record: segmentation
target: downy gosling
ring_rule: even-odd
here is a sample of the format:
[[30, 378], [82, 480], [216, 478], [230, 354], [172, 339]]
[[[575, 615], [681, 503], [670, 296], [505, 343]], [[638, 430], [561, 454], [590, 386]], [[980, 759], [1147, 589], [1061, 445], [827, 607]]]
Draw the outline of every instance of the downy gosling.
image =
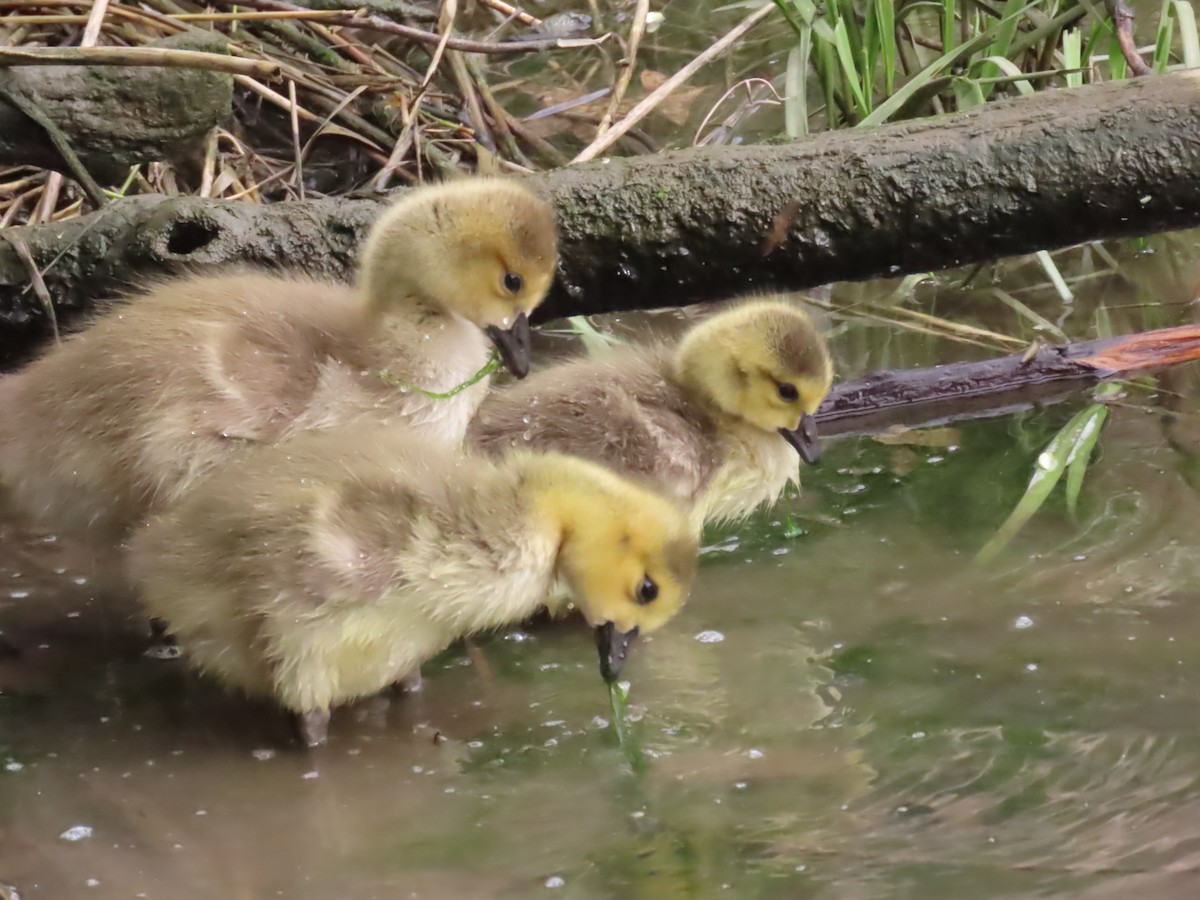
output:
[[693, 504], [696, 529], [706, 521], [736, 519], [779, 497], [789, 481], [798, 479], [799, 457], [812, 464], [819, 460], [820, 451], [814, 415], [832, 384], [832, 363], [824, 340], [803, 310], [779, 296], [745, 301], [692, 327], [676, 346], [623, 347], [599, 358], [579, 360], [545, 369], [511, 388], [491, 393], [468, 430], [468, 443], [485, 453], [501, 453], [515, 447], [556, 450], [592, 459], [618, 472], [646, 478], [661, 490]]
[[18, 508], [53, 529], [88, 538], [107, 551], [156, 508], [178, 496], [240, 443], [272, 443], [289, 433], [337, 426], [361, 416], [404, 421], [429, 438], [457, 448], [487, 387], [487, 378], [449, 397], [426, 394], [451, 392], [485, 368], [490, 354], [485, 332], [497, 345], [507, 366], [518, 377], [528, 372], [529, 315], [545, 297], [556, 270], [557, 234], [553, 208], [517, 181], [479, 178], [413, 189], [386, 210], [368, 234], [355, 287], [297, 277], [251, 272], [167, 280], [125, 303], [19, 372], [0, 379], [0, 481]]
[[132, 538], [130, 564], [148, 612], [169, 622], [189, 662], [231, 687], [272, 697], [295, 714], [309, 746], [324, 742], [330, 709], [419, 674], [420, 665], [461, 637], [519, 622], [539, 610], [551, 585], [560, 581], [595, 632], [604, 679], [615, 680], [636, 635], [656, 630], [683, 606], [694, 574], [698, 546], [682, 506], [590, 462], [559, 454], [517, 452], [498, 462], [448, 453], [416, 438], [404, 427], [359, 424], [334, 432], [310, 432], [232, 460]]

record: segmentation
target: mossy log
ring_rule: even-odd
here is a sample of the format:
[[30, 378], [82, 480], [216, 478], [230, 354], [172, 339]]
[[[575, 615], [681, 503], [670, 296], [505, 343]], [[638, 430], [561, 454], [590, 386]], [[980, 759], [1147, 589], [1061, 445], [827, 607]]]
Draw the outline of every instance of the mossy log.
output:
[[[688, 304], [757, 289], [798, 289], [830, 281], [923, 271], [1094, 240], [1200, 225], [1200, 74], [1180, 73], [1057, 91], [987, 105], [971, 112], [862, 131], [831, 132], [788, 144], [683, 150], [630, 159], [601, 160], [532, 177], [552, 198], [561, 216], [563, 262], [556, 286], [542, 317]], [[340, 278], [350, 273], [360, 243], [382, 199], [324, 199], [264, 206], [209, 200], [142, 196], [112, 203], [99, 213], [52, 226], [15, 230], [41, 270], [61, 324], [151, 275], [230, 264], [297, 267]], [[0, 239], [0, 351], [11, 363], [49, 333], [47, 312], [30, 286], [30, 272], [17, 250]]]
[[[175, 159], [202, 151], [202, 142], [213, 127], [231, 117], [233, 84], [231, 76], [207, 71], [174, 68], [105, 66], [17, 66], [7, 70], [6, 90], [17, 90], [57, 127], [91, 174], [100, 181], [120, 184], [131, 166], [143, 162]], [[43, 128], [0, 94], [0, 166], [33, 165], [69, 173]], [[149, 43], [151, 47], [226, 53], [227, 45], [219, 35], [199, 31], [180, 34]]]

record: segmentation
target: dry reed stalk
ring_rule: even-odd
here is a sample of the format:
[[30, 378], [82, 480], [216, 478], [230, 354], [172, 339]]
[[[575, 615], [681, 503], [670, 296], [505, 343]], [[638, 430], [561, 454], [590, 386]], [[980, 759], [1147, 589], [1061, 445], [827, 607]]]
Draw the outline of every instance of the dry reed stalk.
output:
[[151, 47], [80, 47], [24, 48], [0, 47], [0, 66], [27, 65], [31, 66], [68, 65], [80, 66], [103, 65], [200, 69], [277, 80], [281, 76], [280, 66], [270, 62], [242, 59], [204, 52]]
[[634, 107], [622, 120], [596, 139], [571, 161], [575, 163], [591, 160], [610, 147], [665, 100], [669, 95], [688, 81], [696, 72], [710, 61], [723, 53], [739, 40], [743, 35], [773, 12], [775, 8], [773, 4], [767, 4], [755, 10], [724, 36], [713, 44], [671, 77]]

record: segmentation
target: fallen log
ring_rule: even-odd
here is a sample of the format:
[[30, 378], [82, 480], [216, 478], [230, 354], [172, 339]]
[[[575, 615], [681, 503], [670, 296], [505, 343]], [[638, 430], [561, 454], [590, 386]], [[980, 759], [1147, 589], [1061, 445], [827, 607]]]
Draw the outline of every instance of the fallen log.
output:
[[[541, 317], [688, 304], [760, 288], [794, 289], [837, 280], [922, 271], [1092, 240], [1200, 224], [1200, 73], [1187, 72], [1054, 91], [984, 106], [963, 114], [857, 131], [829, 133], [782, 145], [690, 149], [630, 159], [602, 160], [536, 175], [560, 213], [563, 257], [561, 276]], [[265, 206], [188, 198], [133, 197], [75, 221], [15, 231], [31, 254], [63, 323], [152, 274], [226, 264], [290, 265], [335, 278], [349, 274], [361, 239], [379, 209], [380, 199], [311, 200]], [[0, 240], [0, 364], [49, 334], [49, 317], [30, 285], [31, 271], [16, 249]]]
[[[197, 152], [209, 131], [232, 114], [233, 81], [227, 74], [190, 68], [55, 65], [13, 65], [5, 88], [18, 91], [57, 127], [91, 174], [102, 182], [120, 184], [133, 164], [170, 159]], [[0, 166], [34, 165], [70, 173], [43, 128], [0, 93]], [[227, 54], [226, 42], [218, 35], [197, 30], [151, 42], [139, 49], [179, 50]], [[10, 50], [6, 56], [0, 52], [0, 63], [5, 65], [24, 51]], [[92, 48], [93, 53], [115, 50], [111, 48]], [[87, 54], [87, 49], [73, 48], [76, 53]]]
[[834, 387], [816, 416], [821, 438], [881, 433], [896, 428], [930, 427], [957, 421], [998, 416], [1063, 401], [1105, 380], [1134, 378], [1200, 359], [1200, 325], [1188, 325], [1128, 335], [1039, 348], [1035, 353], [1016, 354], [988, 360], [954, 363], [930, 368], [876, 372]]

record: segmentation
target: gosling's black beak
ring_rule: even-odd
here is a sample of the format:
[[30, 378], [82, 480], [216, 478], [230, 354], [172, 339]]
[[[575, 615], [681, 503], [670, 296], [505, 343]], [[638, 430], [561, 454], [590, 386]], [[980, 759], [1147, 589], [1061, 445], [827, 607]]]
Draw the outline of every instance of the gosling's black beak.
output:
[[503, 363], [509, 372], [518, 379], [524, 378], [529, 372], [530, 360], [531, 331], [527, 315], [523, 311], [517, 317], [511, 328], [504, 330], [494, 325], [490, 325], [485, 329], [488, 336], [499, 350]]
[[595, 639], [599, 653], [601, 674], [606, 683], [611, 683], [617, 680], [626, 661], [630, 647], [640, 632], [636, 626], [628, 632], [617, 631], [613, 623], [609, 622], [595, 628]]
[[804, 462], [808, 464], [817, 464], [821, 457], [821, 450], [815, 418], [811, 414], [804, 413], [801, 418], [799, 426], [796, 430], [780, 429], [780, 432], [798, 453]]

